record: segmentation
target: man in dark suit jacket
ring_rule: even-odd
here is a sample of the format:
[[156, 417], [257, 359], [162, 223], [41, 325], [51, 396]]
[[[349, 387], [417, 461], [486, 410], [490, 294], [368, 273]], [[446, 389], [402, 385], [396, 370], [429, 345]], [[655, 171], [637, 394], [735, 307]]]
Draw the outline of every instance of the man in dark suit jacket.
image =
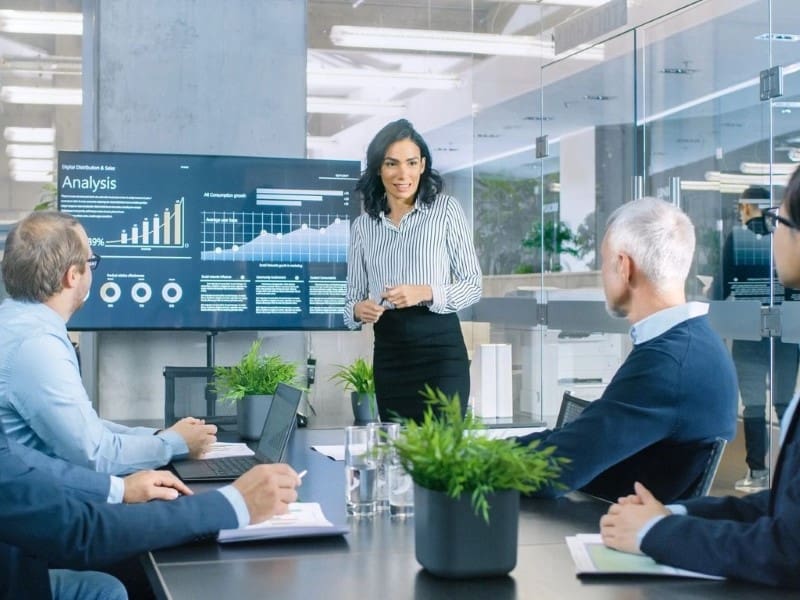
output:
[[215, 492], [184, 496], [170, 502], [151, 502], [144, 504], [107, 504], [108, 477], [43, 456], [34, 469], [27, 463], [38, 460], [34, 453], [22, 459], [9, 444], [4, 433], [0, 429], [0, 598], [46, 599], [51, 597], [48, 568], [86, 569], [102, 567], [149, 550], [183, 543], [216, 534], [219, 530], [262, 521], [275, 514], [286, 513], [289, 503], [296, 500], [295, 488], [299, 483], [296, 473], [287, 465], [259, 465], [231, 485], [244, 502], [246, 517], [245, 522], [226, 494]]
[[[635, 483], [634, 494], [620, 499], [599, 522], [605, 544], [618, 550], [646, 554], [658, 561], [686, 569], [777, 586], [800, 588], [800, 448], [798, 396], [795, 396], [786, 411], [782, 424], [781, 448], [771, 489], [743, 497], [703, 498], [664, 507], [641, 483]], [[780, 280], [785, 286], [800, 287], [800, 168], [791, 176], [780, 211], [767, 210], [764, 217], [767, 232], [774, 231], [775, 262]]]

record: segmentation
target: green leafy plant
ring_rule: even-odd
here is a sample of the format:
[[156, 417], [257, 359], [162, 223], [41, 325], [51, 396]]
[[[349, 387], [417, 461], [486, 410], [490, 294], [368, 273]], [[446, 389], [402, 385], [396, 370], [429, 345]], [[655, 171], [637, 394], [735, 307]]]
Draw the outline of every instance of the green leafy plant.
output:
[[251, 346], [249, 350], [236, 365], [216, 367], [214, 371], [215, 379], [215, 388], [222, 398], [231, 402], [240, 400], [246, 395], [273, 395], [279, 383], [293, 384], [299, 380], [297, 364], [282, 359], [279, 355], [260, 355], [261, 340], [256, 340]]
[[377, 407], [375, 395], [375, 391], [374, 370], [372, 365], [362, 358], [358, 358], [349, 365], [335, 365], [338, 369], [330, 378], [330, 380], [342, 382], [344, 390], [351, 390], [361, 395], [357, 403], [360, 404], [364, 397], [368, 397], [370, 404], [370, 413], [373, 418], [377, 413]]
[[374, 373], [372, 365], [362, 358], [358, 358], [349, 365], [334, 365], [339, 369], [331, 376], [330, 380], [337, 380], [343, 383], [344, 390], [351, 390], [360, 393], [375, 393]]
[[34, 207], [33, 211], [45, 211], [55, 209], [57, 204], [57, 188], [55, 183], [49, 182], [42, 185], [39, 201]]
[[400, 461], [415, 483], [428, 489], [446, 493], [454, 499], [465, 493], [469, 493], [474, 511], [488, 523], [490, 506], [488, 496], [496, 491], [517, 490], [522, 493], [532, 493], [549, 483], [560, 488], [562, 486], [556, 481], [568, 459], [552, 456], [556, 447], [552, 446], [539, 450], [536, 443], [529, 445], [519, 445], [512, 439], [490, 439], [479, 434], [486, 427], [472, 415], [462, 416], [458, 395], [449, 398], [440, 390], [434, 391], [428, 385], [422, 393], [428, 404], [421, 424], [406, 419], [403, 430], [397, 439], [391, 442]]

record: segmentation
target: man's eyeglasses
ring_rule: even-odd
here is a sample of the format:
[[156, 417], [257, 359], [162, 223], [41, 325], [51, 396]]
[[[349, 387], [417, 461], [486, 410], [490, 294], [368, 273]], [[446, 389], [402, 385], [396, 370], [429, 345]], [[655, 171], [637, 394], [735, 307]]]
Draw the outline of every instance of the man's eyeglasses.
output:
[[92, 271], [96, 270], [96, 269], [100, 262], [101, 256], [97, 254], [93, 253], [86, 261], [86, 263]]
[[775, 231], [777, 223], [780, 223], [789, 228], [797, 230], [800, 228], [790, 220], [778, 214], [779, 208], [781, 208], [776, 206], [765, 209], [762, 213], [761, 219], [765, 233], [771, 234]]

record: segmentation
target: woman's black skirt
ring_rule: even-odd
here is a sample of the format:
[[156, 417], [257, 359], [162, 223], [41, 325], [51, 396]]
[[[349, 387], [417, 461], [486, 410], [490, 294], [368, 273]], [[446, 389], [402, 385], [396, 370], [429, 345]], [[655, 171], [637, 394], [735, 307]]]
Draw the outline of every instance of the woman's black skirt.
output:
[[422, 419], [426, 405], [425, 400], [420, 394], [426, 384], [435, 389], [440, 389], [449, 396], [458, 393], [464, 414], [468, 402], [470, 388], [468, 356], [456, 313], [444, 314], [433, 313], [423, 306], [385, 311], [374, 327], [374, 368], [377, 399], [381, 420], [389, 421], [401, 418]]

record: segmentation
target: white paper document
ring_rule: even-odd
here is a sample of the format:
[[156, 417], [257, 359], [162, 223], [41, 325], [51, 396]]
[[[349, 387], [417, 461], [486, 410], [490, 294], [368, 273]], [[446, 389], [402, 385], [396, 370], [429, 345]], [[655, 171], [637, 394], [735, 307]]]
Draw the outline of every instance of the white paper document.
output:
[[311, 448], [333, 460], [338, 461], [344, 461], [345, 457], [345, 449], [344, 445], [313, 445]]
[[607, 547], [603, 544], [600, 534], [579, 534], [575, 536], [566, 537], [566, 541], [576, 568], [576, 574], [580, 577], [588, 577], [609, 575], [656, 576], [668, 576], [720, 580], [725, 578], [717, 576], [681, 569], [657, 563], [651, 557], [621, 552]]
[[349, 528], [342, 526], [336, 526], [326, 518], [319, 503], [291, 503], [288, 514], [276, 516], [261, 523], [244, 527], [245, 528], [221, 530], [217, 540], [221, 543], [252, 540], [335, 535], [341, 535], [349, 532]]
[[511, 427], [507, 428], [488, 428], [480, 431], [480, 434], [491, 439], [503, 439], [513, 437], [519, 437], [546, 430], [546, 427]]
[[220, 458], [238, 456], [249, 456], [254, 455], [254, 451], [248, 447], [246, 443], [233, 443], [216, 442], [200, 457], [202, 459]]

